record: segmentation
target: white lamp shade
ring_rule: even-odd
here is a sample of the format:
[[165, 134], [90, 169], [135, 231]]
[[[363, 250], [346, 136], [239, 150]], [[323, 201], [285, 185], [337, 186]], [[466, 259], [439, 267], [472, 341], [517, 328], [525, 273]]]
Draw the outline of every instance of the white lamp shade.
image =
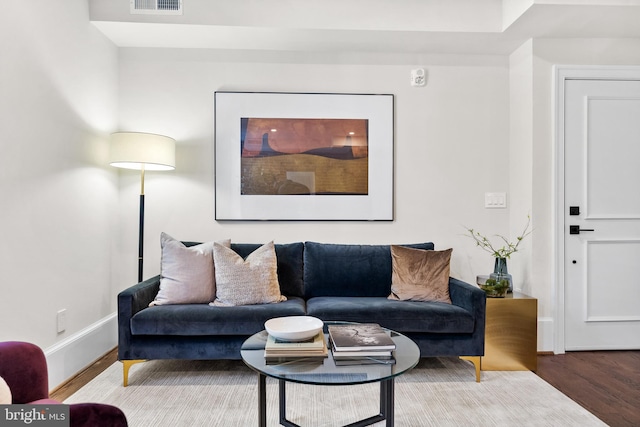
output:
[[175, 169], [175, 140], [169, 137], [154, 134], [131, 132], [119, 132], [111, 134], [110, 145], [109, 161], [110, 165], [120, 168], [132, 169], [159, 170], [171, 170]]

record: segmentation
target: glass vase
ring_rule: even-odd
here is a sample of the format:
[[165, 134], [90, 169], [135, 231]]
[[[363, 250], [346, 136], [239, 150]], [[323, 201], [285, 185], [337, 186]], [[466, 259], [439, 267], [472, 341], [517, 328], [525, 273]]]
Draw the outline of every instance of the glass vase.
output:
[[509, 284], [508, 292], [513, 292], [513, 287], [512, 276], [508, 273], [507, 260], [506, 258], [495, 258], [494, 272], [490, 274], [490, 278], [495, 279], [499, 284], [503, 280], [507, 280]]

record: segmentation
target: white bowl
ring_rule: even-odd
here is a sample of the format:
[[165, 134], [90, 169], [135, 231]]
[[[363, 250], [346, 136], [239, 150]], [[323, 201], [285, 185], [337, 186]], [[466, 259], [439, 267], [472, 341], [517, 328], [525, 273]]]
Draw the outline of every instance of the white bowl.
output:
[[309, 339], [315, 336], [322, 330], [323, 322], [317, 318], [309, 316], [290, 316], [286, 317], [272, 318], [265, 322], [265, 328], [268, 333], [278, 339], [289, 341], [301, 341]]

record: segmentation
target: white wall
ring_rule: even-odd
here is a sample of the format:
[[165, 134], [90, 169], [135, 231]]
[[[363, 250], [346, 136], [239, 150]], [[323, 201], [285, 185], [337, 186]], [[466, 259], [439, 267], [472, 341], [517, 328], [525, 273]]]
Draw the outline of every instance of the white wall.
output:
[[[533, 41], [529, 40], [510, 55], [510, 128], [509, 161], [509, 187], [510, 235], [515, 237], [522, 235], [528, 220], [527, 216], [532, 216], [532, 199], [533, 103], [533, 56], [532, 51]], [[531, 244], [537, 233], [529, 235], [520, 244], [517, 252], [510, 260], [510, 272], [520, 278], [519, 290], [529, 295], [533, 294], [531, 273]], [[536, 228], [532, 220], [531, 228]]]
[[515, 22], [519, 18], [534, 4], [534, 0], [502, 0], [502, 23], [503, 29], [507, 28]]
[[[106, 135], [115, 128], [117, 101], [117, 49], [89, 24], [87, 2], [82, 0], [58, 2], [32, 0], [27, 2], [4, 2], [0, 22], [0, 140], [2, 151], [0, 158], [0, 188], [2, 236], [0, 247], [0, 269], [2, 276], [0, 287], [0, 340], [20, 340], [33, 342], [45, 349], [66, 339], [114, 311], [116, 304], [111, 278], [112, 237], [116, 226], [113, 215], [116, 210], [117, 175], [106, 166]], [[61, 309], [67, 309], [66, 332], [56, 332], [56, 312]]]
[[[369, 243], [393, 243], [433, 241], [439, 249], [453, 247], [452, 275], [473, 282], [477, 274], [488, 274], [493, 268], [492, 258], [475, 247], [470, 239], [463, 236], [465, 224], [491, 234], [508, 234], [508, 211], [484, 209], [484, 191], [508, 191], [508, 174], [501, 168], [508, 163], [508, 58], [442, 55], [406, 58], [401, 56], [273, 53], [242, 53], [204, 50], [132, 49], [120, 49], [120, 129], [161, 133], [177, 139], [177, 168], [174, 172], [146, 174], [146, 225], [145, 278], [159, 272], [159, 235], [162, 230], [182, 240], [210, 240], [230, 237], [235, 242], [285, 242], [311, 240], [326, 242]], [[216, 90], [311, 92], [390, 93], [395, 95], [395, 222], [218, 222], [214, 221], [213, 160], [213, 95]], [[114, 283], [123, 289], [135, 282], [137, 240], [138, 174], [121, 172], [121, 234], [117, 253], [121, 265]], [[409, 83], [410, 69], [424, 66], [428, 73], [427, 87], [412, 88]]]

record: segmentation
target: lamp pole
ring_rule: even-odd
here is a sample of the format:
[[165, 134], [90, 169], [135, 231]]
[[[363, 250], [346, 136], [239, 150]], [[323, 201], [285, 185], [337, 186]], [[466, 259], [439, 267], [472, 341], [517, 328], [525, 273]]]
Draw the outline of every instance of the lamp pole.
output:
[[141, 184], [139, 202], [140, 207], [139, 218], [139, 234], [138, 257], [138, 282], [142, 282], [143, 278], [143, 272], [144, 240], [144, 205], [145, 203], [144, 186], [145, 168], [143, 163], [141, 166]]

